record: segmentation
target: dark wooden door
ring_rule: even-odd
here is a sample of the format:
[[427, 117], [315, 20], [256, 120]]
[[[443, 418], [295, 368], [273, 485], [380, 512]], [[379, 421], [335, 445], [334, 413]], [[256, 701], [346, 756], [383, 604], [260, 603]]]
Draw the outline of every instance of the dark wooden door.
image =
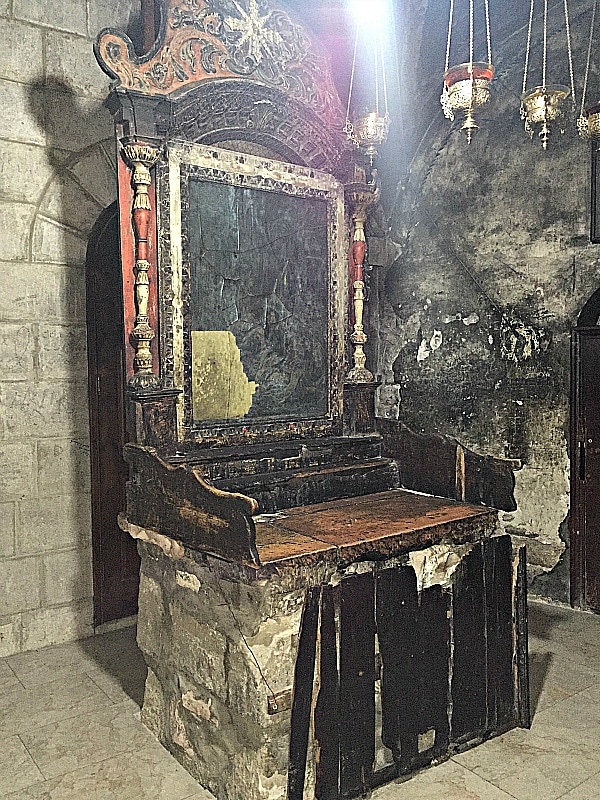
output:
[[125, 509], [125, 485], [129, 471], [122, 455], [125, 438], [123, 349], [124, 341], [122, 288], [119, 249], [118, 209], [115, 203], [102, 213], [92, 231], [87, 251], [86, 268], [86, 295], [90, 420], [93, 567], [94, 593], [94, 618], [97, 625], [137, 613], [139, 559], [134, 541], [117, 526], [117, 514]]
[[571, 601], [573, 605], [600, 613], [600, 327], [578, 327], [573, 330], [572, 353], [571, 461], [571, 502], [570, 525], [571, 576]]

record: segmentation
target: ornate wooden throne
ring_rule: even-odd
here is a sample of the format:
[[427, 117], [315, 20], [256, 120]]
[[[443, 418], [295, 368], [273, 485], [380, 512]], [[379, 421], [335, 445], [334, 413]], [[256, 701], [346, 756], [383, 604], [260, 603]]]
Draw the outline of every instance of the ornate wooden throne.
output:
[[496, 512], [480, 504], [512, 509], [512, 474], [506, 465], [465, 452], [455, 441], [414, 436], [398, 422], [375, 418], [376, 381], [365, 366], [362, 319], [364, 223], [368, 206], [377, 198], [342, 130], [345, 119], [324, 57], [301, 23], [275, 4], [253, 0], [163, 0], [159, 37], [148, 55], [137, 57], [127, 36], [109, 29], [100, 34], [95, 51], [101, 67], [115, 79], [110, 101], [116, 124], [130, 443], [125, 446], [130, 475], [121, 527], [137, 539], [142, 560], [138, 636], [149, 670], [142, 718], [192, 774], [220, 798], [349, 798], [528, 719], [525, 579], [523, 554], [513, 554], [509, 537], [496, 535]]

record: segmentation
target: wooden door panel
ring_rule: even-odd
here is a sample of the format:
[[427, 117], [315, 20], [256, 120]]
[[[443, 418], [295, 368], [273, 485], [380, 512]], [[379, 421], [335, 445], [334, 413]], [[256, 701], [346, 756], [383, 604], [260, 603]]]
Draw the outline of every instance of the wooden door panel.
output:
[[574, 331], [571, 448], [571, 556], [572, 603], [600, 613], [600, 328], [579, 328]]
[[94, 620], [96, 625], [136, 614], [139, 579], [139, 559], [134, 541], [117, 526], [117, 514], [125, 509], [125, 486], [129, 471], [122, 455], [125, 438], [123, 349], [124, 345], [122, 289], [119, 249], [118, 212], [115, 204], [103, 212], [91, 233], [86, 262], [86, 303], [87, 315], [92, 495], [92, 529], [94, 596]]

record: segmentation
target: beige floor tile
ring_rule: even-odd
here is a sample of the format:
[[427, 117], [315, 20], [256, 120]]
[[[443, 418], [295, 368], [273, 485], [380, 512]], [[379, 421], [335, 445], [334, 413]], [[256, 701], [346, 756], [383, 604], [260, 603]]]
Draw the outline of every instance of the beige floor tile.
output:
[[373, 792], [372, 800], [512, 800], [508, 794], [454, 762], [448, 761], [441, 765], [429, 769], [402, 783], [395, 782], [381, 787]]
[[573, 789], [562, 797], [561, 800], [598, 800], [600, 797], [600, 772], [594, 776], [585, 781]]
[[154, 742], [154, 738], [135, 715], [130, 705], [118, 705], [75, 717], [22, 734], [21, 739], [45, 778], [52, 778], [85, 766], [100, 762], [122, 753], [140, 749]]
[[153, 743], [136, 752], [123, 754], [88, 767], [78, 769], [56, 778], [36, 784], [20, 791], [12, 792], [4, 796], [4, 800], [182, 800], [197, 796], [201, 788], [185, 770], [172, 758], [163, 749], [158, 743]]
[[[539, 721], [537, 714], [531, 731], [516, 729], [454, 757], [455, 761], [519, 800], [555, 800], [597, 771], [600, 761], [600, 748], [592, 747], [578, 739], [574, 732], [561, 726], [558, 721], [552, 723]], [[558, 704], [542, 713], [551, 714]]]
[[4, 738], [0, 738], [0, 797], [4, 797], [8, 792], [25, 788], [42, 780], [43, 776], [18, 736], [12, 736]]
[[549, 651], [543, 643], [535, 642], [530, 646], [530, 677], [531, 709], [533, 714], [571, 697], [584, 689], [590, 688], [600, 681], [600, 672], [572, 661], [568, 661]]
[[529, 604], [529, 617], [530, 645], [534, 648], [539, 644], [545, 644], [547, 650], [555, 654], [565, 661], [573, 661], [591, 669], [597, 669], [600, 659], [600, 616], [542, 603], [535, 602]]
[[5, 659], [0, 659], [0, 690], [3, 690], [11, 686], [19, 685], [19, 680], [8, 664]]
[[20, 686], [13, 686], [0, 694], [0, 728], [6, 735], [22, 733], [105, 707], [113, 704], [110, 698], [85, 675], [79, 675], [70, 680], [52, 681], [44, 685], [33, 688], [24, 688]]

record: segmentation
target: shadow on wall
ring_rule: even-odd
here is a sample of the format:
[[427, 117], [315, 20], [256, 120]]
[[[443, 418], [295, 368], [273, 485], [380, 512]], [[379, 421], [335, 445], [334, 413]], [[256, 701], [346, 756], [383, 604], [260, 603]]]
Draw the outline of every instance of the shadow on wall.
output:
[[47, 139], [48, 178], [41, 188], [30, 230], [28, 258], [32, 264], [43, 264], [54, 281], [54, 298], [49, 290], [48, 305], [40, 311], [47, 317], [37, 320], [36, 366], [44, 417], [43, 428], [31, 432], [38, 440], [40, 514], [47, 514], [50, 507], [57, 510], [52, 543], [44, 542], [44, 582], [41, 605], [49, 610], [44, 639], [33, 646], [41, 646], [92, 634], [92, 578], [88, 402], [85, 309], [85, 261], [88, 236], [98, 216], [116, 197], [116, 171], [111, 117], [101, 102], [78, 98], [71, 87], [57, 79], [47, 83], [39, 82], [28, 87], [30, 110]]

